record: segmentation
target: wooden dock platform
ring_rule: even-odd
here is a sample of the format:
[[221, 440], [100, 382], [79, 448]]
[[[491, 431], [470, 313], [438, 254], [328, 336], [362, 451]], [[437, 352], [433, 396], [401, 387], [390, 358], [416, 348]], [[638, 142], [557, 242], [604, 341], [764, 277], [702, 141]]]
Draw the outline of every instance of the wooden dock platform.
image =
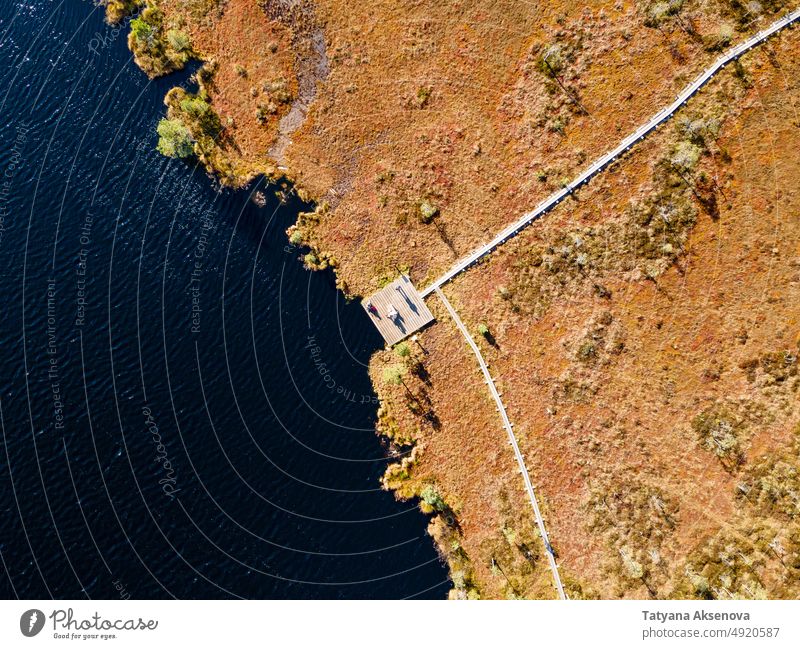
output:
[[383, 337], [388, 345], [394, 345], [433, 321], [434, 317], [408, 277], [404, 275], [361, 302], [362, 306], [371, 320]]

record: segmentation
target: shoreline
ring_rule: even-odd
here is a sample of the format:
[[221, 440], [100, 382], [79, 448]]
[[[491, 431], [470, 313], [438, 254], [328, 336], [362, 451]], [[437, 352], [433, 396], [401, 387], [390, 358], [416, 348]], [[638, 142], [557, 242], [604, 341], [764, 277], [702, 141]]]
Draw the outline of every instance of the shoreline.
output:
[[[248, 187], [263, 177], [267, 183], [265, 189], [278, 187], [280, 192], [295, 193], [300, 200], [314, 208], [309, 212], [300, 212], [296, 222], [286, 230], [287, 243], [300, 252], [305, 249], [310, 252], [297, 258], [311, 271], [330, 269], [334, 276], [337, 290], [341, 291], [349, 301], [362, 296], [351, 294], [337, 272], [335, 260], [318, 245], [302, 237], [302, 228], [312, 223], [328, 210], [328, 204], [323, 197], [310, 195], [290, 168], [274, 159], [263, 168], [255, 167], [231, 175], [226, 167], [216, 166], [214, 158], [194, 154], [210, 178], [237, 191], [246, 192]], [[380, 481], [382, 487], [401, 501], [418, 500], [420, 509], [430, 517], [428, 531], [443, 563], [450, 564], [448, 572], [451, 580], [455, 571], [447, 551], [447, 529], [454, 526], [453, 510], [442, 498], [440, 494], [420, 489], [409, 491], [407, 481], [398, 482], [399, 477], [411, 471], [418, 456], [423, 450], [423, 446], [403, 437], [392, 425], [385, 422], [386, 405], [380, 400], [380, 382], [370, 379], [375, 393], [376, 417], [376, 435], [387, 442], [387, 467]], [[202, 70], [215, 67], [215, 58], [211, 55], [193, 51], [178, 67], [158, 71], [152, 76], [165, 76], [178, 71], [191, 60], [199, 62], [201, 66], [197, 73], [190, 78], [189, 82], [197, 85], [199, 97], [205, 94], [204, 84], [213, 84], [213, 77], [204, 80]], [[114, 21], [108, 20], [117, 30], [124, 23], [140, 15], [151, 6], [149, 0], [124, 0], [124, 4]], [[293, 119], [292, 133], [303, 124], [292, 117], [294, 111], [300, 113], [304, 120], [313, 97], [306, 88], [305, 95], [297, 98], [280, 120]], [[283, 138], [282, 152], [288, 144], [288, 135], [281, 131], [270, 150], [270, 158]], [[167, 93], [164, 104], [170, 107], [170, 94], [178, 90], [186, 93], [186, 86], [176, 86]], [[320, 39], [316, 32], [311, 34], [314, 42]], [[400, 462], [390, 462], [393, 457], [401, 457]], [[150, 74], [137, 62], [137, 66], [144, 72]], [[215, 143], [225, 136], [221, 132]], [[464, 568], [460, 562], [457, 567]]]
[[[480, 120], [469, 122], [469, 128], [457, 127], [435, 84], [420, 85], [415, 94], [402, 96], [401, 108], [375, 105], [375, 113], [407, 118], [409, 124], [400, 126], [393, 162], [377, 154], [356, 161], [344, 153], [348, 146], [379, 149], [385, 144], [383, 131], [374, 137], [368, 124], [350, 125], [334, 137], [320, 126], [320, 114], [314, 114], [310, 129], [293, 123], [293, 133], [303, 133], [293, 147], [282, 146], [283, 164], [263, 162], [248, 166], [247, 150], [233, 163], [224, 150], [226, 127], [221, 126], [223, 148], [201, 150], [201, 159], [210, 175], [233, 188], [243, 188], [261, 174], [286, 192], [294, 192], [315, 209], [298, 215], [298, 221], [286, 231], [291, 245], [309, 249], [302, 262], [312, 270], [332, 268], [337, 286], [349, 300], [369, 292], [391, 278], [394, 267], [412, 268], [419, 279], [429, 280], [451, 265], [450, 260], [484, 240], [504, 213], [521, 202], [530, 206], [567, 182], [597, 148], [616, 142], [613, 130], [626, 132], [612, 110], [607, 118], [583, 96], [582, 74], [606, 85], [605, 70], [598, 80], [589, 49], [597, 56], [631, 40], [600, 13], [588, 15], [584, 11], [572, 28], [565, 20], [551, 37], [557, 42], [544, 52], [555, 62], [542, 69], [542, 46], [525, 40], [514, 55], [525, 61], [523, 81], [533, 78], [544, 85], [543, 95], [527, 95], [529, 84], [507, 82], [492, 97], [501, 108], [501, 123], [533, 103], [557, 114], [527, 136], [549, 152], [528, 162], [521, 176], [514, 171], [491, 168], [502, 157], [525, 159], [525, 150], [508, 151], [518, 132], [508, 133], [504, 142], [492, 141], [492, 134], [470, 131]], [[459, 342], [440, 327], [425, 332], [419, 344], [404, 343], [374, 353], [369, 374], [379, 400], [377, 433], [399, 448], [412, 448], [404, 461], [388, 466], [381, 484], [401, 499], [419, 498], [422, 511], [434, 515], [428, 528], [455, 584], [450, 597], [543, 597], [541, 541], [525, 521], [515, 517], [520, 498], [512, 470], [497, 455], [502, 448], [490, 434], [492, 413], [479, 391], [469, 392], [453, 376], [470, 376], [469, 364], [453, 354]], [[657, 136], [655, 161], [650, 143], [614, 162], [608, 176], [621, 176], [620, 167], [635, 167], [637, 193], [624, 210], [615, 203], [607, 210], [629, 221], [616, 219], [602, 231], [607, 247], [609, 239], [627, 247], [626, 237], [642, 222], [657, 233], [638, 245], [638, 257], [623, 246], [619, 263], [624, 283], [646, 287], [668, 281], [674, 271], [683, 272], [691, 257], [684, 251], [704, 212], [718, 220], [717, 193], [727, 201], [725, 180], [691, 184], [684, 174], [708, 176], [706, 167], [724, 168], [730, 155], [715, 144], [720, 125], [711, 123], [712, 117], [700, 115], [699, 133], [677, 143]], [[500, 347], [486, 340], [493, 364], [508, 365], [503, 352], [507, 332], [520, 328], [521, 303], [535, 293], [534, 328], [555, 301], [562, 296], [555, 281], [526, 287], [518, 277], [509, 290], [506, 286], [513, 274], [506, 254], [497, 264], [486, 259], [485, 265], [495, 271], [500, 299], [484, 291], [485, 306], [476, 305], [459, 284], [472, 285], [468, 278], [450, 289], [458, 294], [458, 310], [470, 326], [489, 330], [483, 322], [497, 323]], [[639, 113], [650, 110], [650, 104], [672, 96], [674, 84], [682, 89], [684, 77], [711, 60], [713, 53], [730, 44], [732, 36], [709, 28], [710, 16], [693, 16], [687, 26], [680, 17], [659, 17], [671, 30], [669, 74], [664, 76], [660, 60], [642, 62], [647, 74], [667, 77], [646, 100], [628, 91], [635, 107], [626, 111], [635, 125]], [[552, 366], [564, 368], [563, 395], [553, 399], [559, 408], [548, 406], [546, 421], [580, 400], [586, 377], [618, 362], [630, 349], [624, 342], [624, 331], [608, 310], [585, 326], [591, 332], [567, 361], [556, 356]], [[594, 576], [607, 594], [633, 592], [645, 597], [657, 591], [639, 574], [662, 565], [660, 545], [654, 552], [660, 557], [650, 569], [643, 549], [616, 548], [608, 572], [620, 571], [619, 583], [610, 587], [611, 579], [597, 574], [603, 553], [593, 545]], [[333, 63], [348, 62], [326, 72], [334, 75], [324, 93], [314, 95], [323, 113], [331, 108], [334, 97], [348, 107], [349, 97], [359, 93], [357, 69], [369, 55], [345, 50], [332, 39]], [[301, 101], [296, 51], [293, 80], [284, 83], [285, 95], [294, 97], [291, 103], [278, 104], [267, 121], [271, 153], [281, 136], [280, 125]], [[575, 253], [575, 264], [585, 272], [601, 259], [597, 233], [591, 225], [573, 236], [576, 248], [587, 241], [586, 253]], [[477, 451], [496, 462], [482, 490], [469, 482], [482, 465], [464, 466]], [[570, 597], [591, 597], [599, 594], [570, 576], [576, 565], [570, 563], [564, 579]], [[652, 226], [652, 213], [666, 200], [675, 211], [676, 223]], [[511, 406], [525, 415], [523, 428], [541, 427], [539, 415], [530, 413], [527, 402]], [[530, 276], [541, 272], [543, 258], [552, 263], [546, 244], [531, 263]], [[733, 74], [748, 91], [752, 84], [748, 68], [738, 66]], [[454, 433], [472, 428], [482, 445], [469, 451], [470, 441]], [[680, 153], [679, 174], [660, 169], [665, 160]], [[596, 502], [594, 491], [579, 506], [572, 501], [573, 518]], [[426, 127], [430, 105], [446, 117], [432, 127]], [[484, 221], [470, 221], [468, 215], [477, 203], [488, 215]], [[595, 283], [596, 296], [609, 305], [613, 291]], [[169, 117], [180, 119], [184, 95], [171, 104]], [[648, 493], [649, 486], [624, 485], [621, 499], [639, 497], [624, 493], [624, 488]], [[218, 108], [213, 91], [206, 93], [201, 82], [198, 95], [208, 95], [212, 112]], [[487, 186], [469, 195], [465, 187], [476, 182], [477, 177]], [[319, 152], [325, 142], [339, 148], [327, 158]], [[534, 393], [530, 403], [547, 402], [547, 393]], [[619, 20], [624, 24], [634, 15], [625, 5]], [[200, 58], [207, 65], [219, 65], [217, 58], [207, 54]], [[557, 527], [555, 545], [560, 537], [574, 543], [567, 532]], [[308, 121], [311, 104], [294, 112]], [[559, 491], [545, 492], [544, 510], [550, 510], [549, 494], [561, 495]], [[592, 30], [601, 35], [588, 45], [583, 41]], [[573, 245], [563, 236], [549, 247]], [[590, 150], [568, 151], [569, 146], [584, 143]], [[308, 163], [299, 167], [292, 164], [292, 153]], [[603, 337], [606, 331], [617, 332], [607, 346]], [[581, 457], [576, 472], [589, 475], [580, 463], [592, 461]], [[220, 92], [233, 111], [237, 110], [234, 100]], [[202, 142], [203, 133], [191, 129], [195, 142]], [[391, 237], [406, 236], [409, 245], [401, 245]], [[578, 346], [570, 340], [560, 340], [561, 347]], [[643, 46], [631, 45], [634, 54], [641, 56]], [[488, 493], [498, 494], [491, 503], [484, 502]], [[609, 136], [594, 124], [600, 118]], [[405, 145], [401, 138], [414, 136], [413, 144]], [[342, 201], [340, 195], [350, 190], [351, 200]], [[577, 480], [560, 486], [567, 493]], [[513, 366], [505, 370], [516, 380]], [[539, 468], [547, 460], [537, 455]], [[538, 453], [536, 446], [526, 442], [534, 454]], [[531, 194], [523, 197], [516, 185]], [[596, 191], [592, 187], [581, 190], [581, 194]], [[528, 233], [522, 241], [540, 236]], [[657, 146], [673, 152], [661, 154]], [[208, 80], [209, 89], [214, 83], [213, 74]], [[411, 61], [419, 54], [412, 48]], [[570, 267], [564, 268], [570, 282]], [[359, 38], [368, 36], [356, 29]], [[739, 118], [734, 109], [732, 122]], [[294, 42], [294, 34], [284, 40]]]

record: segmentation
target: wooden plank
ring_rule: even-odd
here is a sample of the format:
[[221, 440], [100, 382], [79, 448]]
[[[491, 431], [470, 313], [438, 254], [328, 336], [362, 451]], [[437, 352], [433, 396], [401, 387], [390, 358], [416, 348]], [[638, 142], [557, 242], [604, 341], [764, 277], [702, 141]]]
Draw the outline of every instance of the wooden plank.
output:
[[513, 428], [493, 379], [490, 374], [488, 366], [484, 360], [479, 348], [454, 309], [440, 289], [436, 287], [434, 291], [443, 303], [454, 322], [472, 350], [477, 359], [480, 369], [484, 376], [485, 381], [496, 404], [496, 409], [500, 414], [511, 445], [514, 451], [518, 465], [518, 470], [521, 474], [534, 512], [535, 517], [547, 554], [556, 589], [561, 599], [567, 599], [560, 576], [553, 549], [550, 543], [543, 518], [538, 504], [533, 485], [513, 431]]
[[[404, 275], [361, 302], [362, 306], [370, 319], [381, 334], [388, 345], [393, 345], [422, 328], [434, 320], [433, 316], [420, 295], [408, 277]], [[388, 316], [392, 308], [398, 313], [397, 317], [393, 319]]]

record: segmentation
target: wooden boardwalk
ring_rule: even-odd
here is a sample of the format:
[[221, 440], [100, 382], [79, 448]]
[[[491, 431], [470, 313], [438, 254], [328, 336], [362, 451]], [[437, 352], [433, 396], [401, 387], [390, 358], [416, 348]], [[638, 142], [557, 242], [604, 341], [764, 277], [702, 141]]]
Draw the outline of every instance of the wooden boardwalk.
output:
[[800, 7], [784, 15], [769, 26], [724, 54], [709, 68], [702, 73], [679, 94], [671, 105], [662, 109], [645, 124], [627, 137], [613, 150], [596, 161], [586, 170], [566, 186], [548, 198], [533, 210], [523, 215], [503, 230], [492, 240], [474, 251], [420, 292], [423, 298], [428, 296], [513, 237], [530, 224], [552, 209], [648, 135], [674, 116], [705, 84], [729, 63], [735, 60], [776, 33], [800, 20]]
[[543, 518], [540, 511], [534, 488], [514, 433], [513, 428], [492, 377], [479, 349], [455, 310], [437, 286], [434, 291], [443, 303], [454, 322], [477, 358], [479, 366], [499, 412], [517, 461], [534, 514], [535, 519], [546, 551], [556, 590], [560, 599], [567, 599], [560, 577], [553, 549], [550, 543]]
[[[422, 328], [434, 320], [433, 316], [423, 300], [407, 276], [404, 275], [361, 302], [370, 319], [382, 335], [388, 345], [393, 345]], [[388, 317], [392, 310], [397, 311], [397, 316], [393, 318]]]

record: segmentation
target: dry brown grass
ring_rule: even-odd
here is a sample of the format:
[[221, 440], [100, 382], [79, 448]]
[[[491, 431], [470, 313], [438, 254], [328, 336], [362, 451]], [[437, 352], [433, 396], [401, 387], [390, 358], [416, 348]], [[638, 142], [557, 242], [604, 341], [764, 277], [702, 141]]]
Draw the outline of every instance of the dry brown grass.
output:
[[280, 118], [290, 109], [290, 101], [277, 101], [275, 88], [281, 86], [290, 98], [297, 94], [297, 84], [294, 72], [294, 54], [291, 47], [291, 34], [286, 27], [275, 21], [268, 21], [263, 11], [255, 1], [187, 0], [150, 0], [149, 4], [157, 7], [164, 13], [164, 30], [177, 29], [189, 36], [194, 56], [206, 62], [208, 69], [213, 70], [213, 78], [205, 87], [212, 105], [219, 116], [224, 130], [218, 141], [219, 155], [209, 157], [221, 181], [235, 185], [242, 185], [258, 174], [275, 172], [275, 164], [266, 157], [277, 136]]
[[[307, 238], [339, 261], [338, 273], [354, 293], [369, 293], [394, 264], [409, 268], [416, 283], [423, 284], [535, 204], [594, 157], [601, 154], [671, 99], [714, 55], [703, 46], [703, 38], [730, 19], [717, 17], [724, 4], [686, 2], [685, 18], [692, 17], [698, 36], [691, 36], [673, 19], [657, 29], [643, 27], [644, 16], [633, 1], [531, 4], [504, 0], [491, 3], [373, 2], [368, 6], [322, 0], [315, 4], [325, 23], [332, 72], [289, 152], [289, 166], [301, 185], [335, 206]], [[557, 83], [541, 72], [540, 60], [545, 48], [556, 42], [571, 52]], [[422, 224], [417, 214], [421, 200], [429, 200], [441, 210], [434, 223]]]
[[[430, 305], [438, 321], [422, 335], [421, 346], [409, 342], [414, 357], [403, 362], [394, 351], [381, 352], [372, 359], [371, 374], [382, 402], [383, 433], [392, 433], [401, 441], [416, 445], [415, 460], [408, 479], [391, 483], [401, 497], [417, 496], [427, 483], [435, 485], [453, 511], [458, 541], [469, 560], [481, 597], [501, 597], [516, 596], [552, 598], [555, 592], [521, 479], [500, 420], [472, 355], [441, 304], [434, 302]], [[424, 364], [423, 380], [408, 369], [404, 380], [413, 398], [403, 386], [387, 385], [382, 376], [383, 367], [418, 363]], [[441, 549], [445, 558], [450, 558], [452, 548], [449, 542]], [[492, 557], [504, 572], [492, 568]], [[433, 413], [428, 419], [419, 415]]]
[[[569, 228], [615, 218], [633, 195], [650, 191], [651, 163], [661, 155], [666, 134], [650, 142], [602, 180], [503, 249], [490, 262], [460, 278], [448, 291], [469, 322], [489, 322], [500, 348], [486, 350], [503, 387], [511, 417], [521, 432], [531, 471], [554, 512], [550, 525], [565, 567], [606, 596], [649, 596], [646, 587], [620, 578], [618, 547], [586, 525], [591, 491], [634, 479], [657, 485], [677, 506], [677, 524], [661, 542], [662, 577], [653, 590], [665, 597], [681, 575], [683, 562], [700, 540], [735, 527], [741, 514], [735, 491], [743, 469], [723, 463], [701, 441], [691, 421], [707, 409], [724, 407], [739, 421], [745, 468], [755, 457], [787, 448], [798, 419], [798, 382], [783, 359], [798, 352], [800, 341], [800, 220], [800, 196], [796, 180], [800, 171], [795, 151], [800, 143], [800, 95], [797, 39], [785, 37], [745, 61], [754, 85], [741, 103], [742, 115], [727, 121], [717, 146], [733, 158], [728, 164], [714, 158], [704, 162], [708, 173], [719, 175], [722, 210], [718, 221], [701, 210], [683, 256], [654, 282], [635, 275], [600, 274], [573, 281], [539, 318], [514, 312], [497, 290], [513, 283], [518, 255], [534, 240], [546, 240]], [[576, 354], [581, 342], [599, 328], [622, 334], [625, 348], [618, 354], [599, 353], [590, 363], [582, 362]], [[726, 82], [722, 79], [708, 90], [707, 103]], [[780, 579], [775, 578], [768, 593], [781, 592]], [[604, 298], [594, 289], [597, 282], [610, 292]]]

